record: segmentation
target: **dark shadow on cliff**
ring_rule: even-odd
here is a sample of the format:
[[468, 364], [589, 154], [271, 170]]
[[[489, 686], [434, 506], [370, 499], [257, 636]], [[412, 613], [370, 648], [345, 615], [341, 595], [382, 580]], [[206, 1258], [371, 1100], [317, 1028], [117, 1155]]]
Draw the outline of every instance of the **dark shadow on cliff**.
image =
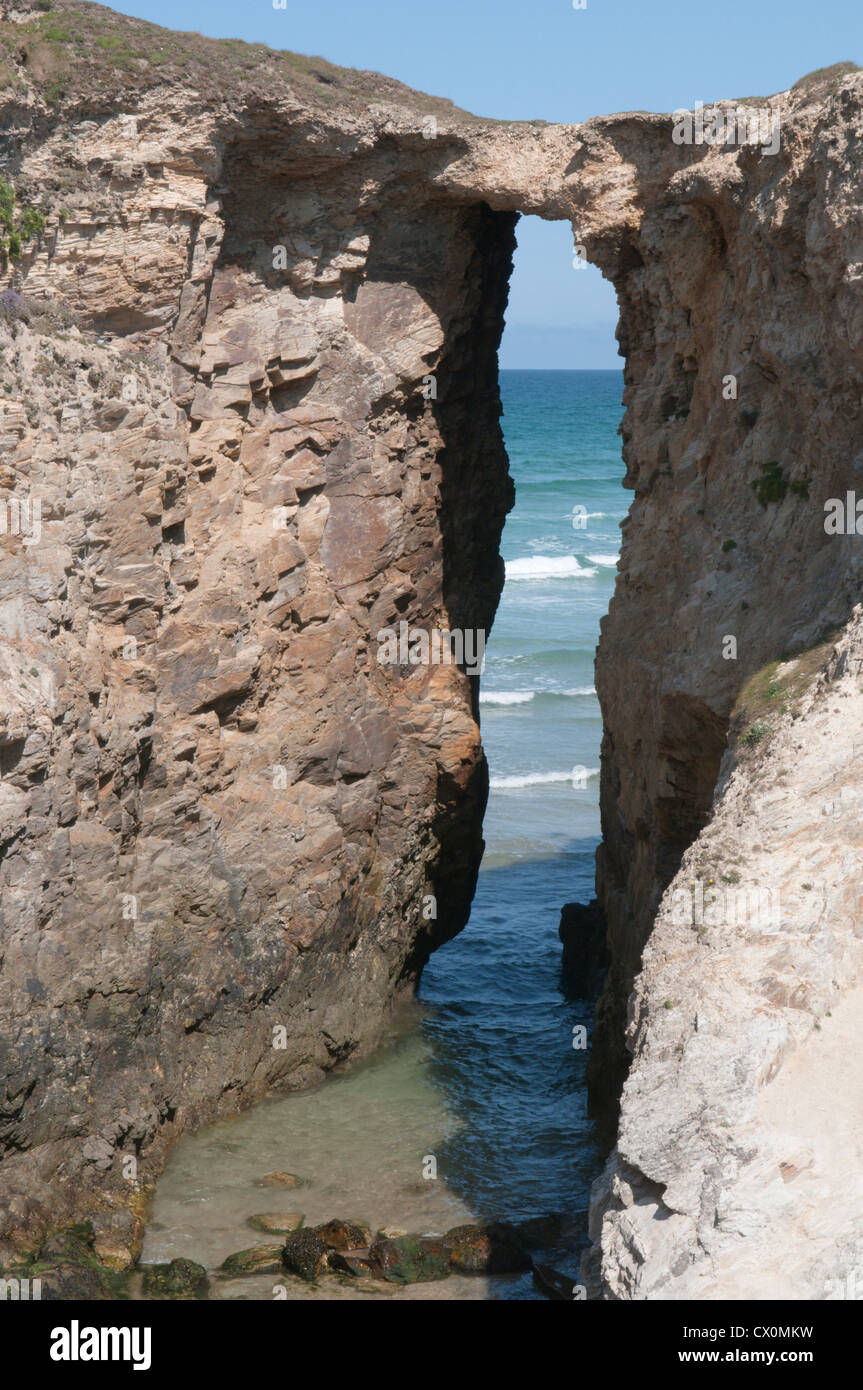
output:
[[[347, 161], [333, 186], [321, 181], [323, 164], [310, 153], [304, 132], [286, 132], [276, 141], [265, 113], [227, 149], [217, 192], [224, 198], [225, 231], [211, 291], [214, 307], [236, 302], [254, 313], [257, 302], [289, 282], [299, 299], [341, 295], [355, 340], [369, 353], [368, 370], [387, 359], [391, 346], [409, 331], [417, 295], [440, 322], [444, 343], [424, 353], [432, 386], [427, 394], [396, 362], [391, 387], [367, 404], [355, 369], [335, 347], [322, 360], [315, 388], [348, 415], [369, 411], [372, 421], [395, 403], [407, 427], [408, 447], [439, 473], [439, 539], [430, 536], [425, 574], [411, 573], [411, 589], [374, 611], [378, 626], [397, 625], [403, 618], [418, 629], [490, 630], [504, 580], [499, 538], [514, 495], [501, 433], [497, 359], [513, 253], [516, 213], [495, 213], [483, 203], [463, 206], [431, 186], [435, 174], [463, 152], [464, 142], [449, 136], [426, 141], [420, 132], [380, 142], [370, 156]], [[437, 915], [422, 926], [401, 971], [403, 984], [416, 979], [431, 951], [461, 930], [467, 920], [483, 849], [482, 820], [487, 796], [488, 772], [483, 759], [458, 780], [441, 768], [428, 840], [428, 884], [437, 901]], [[363, 190], [370, 177], [384, 178], [396, 154], [403, 201], [397, 222], [382, 205], [367, 203]], [[309, 266], [348, 256], [347, 245], [361, 231], [369, 244], [355, 271], [348, 264], [339, 283], [319, 283]], [[305, 378], [253, 399], [252, 409], [269, 412], [295, 408], [309, 387]], [[366, 457], [339, 458], [337, 465], [323, 454], [329, 482], [342, 485], [369, 466]], [[346, 205], [362, 209], [346, 234]], [[478, 708], [478, 680], [469, 676], [474, 716]]]

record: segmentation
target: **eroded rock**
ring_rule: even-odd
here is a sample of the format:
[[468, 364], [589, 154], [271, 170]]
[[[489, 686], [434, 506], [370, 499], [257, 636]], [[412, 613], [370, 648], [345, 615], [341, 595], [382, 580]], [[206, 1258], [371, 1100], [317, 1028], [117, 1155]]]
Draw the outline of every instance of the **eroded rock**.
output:
[[[797, 1206], [807, 1155], [827, 1185], [818, 1210], [847, 1212], [853, 1184], [806, 1133], [790, 1137], [760, 1109], [813, 1019], [822, 1025], [859, 970], [858, 905], [848, 896], [859, 856], [847, 819], [818, 809], [854, 787], [833, 754], [853, 768], [855, 607], [861, 588], [857, 535], [827, 535], [823, 505], [856, 485], [863, 375], [859, 226], [863, 76], [844, 70], [819, 75], [768, 101], [783, 127], [779, 151], [674, 143], [671, 116], [631, 113], [570, 125], [486, 122], [447, 106], [433, 140], [421, 138], [428, 97], [366, 74], [338, 74], [325, 85], [263, 52], [250, 74], [223, 44], [168, 34], [183, 63], [111, 65], [77, 9], [89, 61], [69, 61], [67, 105], [53, 106], [32, 63], [0, 95], [20, 186], [49, 206], [45, 235], [27, 244], [0, 313], [3, 495], [42, 503], [40, 540], [6, 528], [0, 548], [0, 1071], [0, 1251], [34, 1250], [55, 1222], [88, 1213], [108, 1239], [117, 1209], [128, 1209], [130, 1250], [140, 1241], [145, 1192], [183, 1126], [307, 1083], [373, 1045], [391, 1004], [413, 985], [429, 952], [464, 925], [479, 864], [486, 783], [473, 679], [456, 667], [380, 663], [377, 634], [394, 625], [489, 630], [503, 581], [498, 538], [513, 495], [500, 434], [496, 362], [517, 213], [564, 219], [618, 291], [626, 381], [623, 445], [633, 503], [596, 669], [605, 728], [597, 892], [612, 958], [594, 1038], [593, 1091], [610, 1115], [634, 1054], [616, 1152], [593, 1206], [598, 1289], [609, 1298], [663, 1292], [663, 1268], [686, 1290], [708, 1290], [700, 1253]], [[825, 639], [840, 634], [820, 711], [803, 715], [823, 750], [817, 771], [787, 725], [752, 780], [722, 762], [736, 701], [751, 675]], [[703, 849], [730, 871], [777, 883], [790, 905], [781, 944], [677, 928], [663, 907], [643, 961], [659, 903], [678, 873], [695, 875]], [[799, 1232], [783, 1272], [808, 1298], [852, 1258], [860, 1232], [826, 1226], [830, 1239], [805, 1272]], [[767, 1155], [765, 1188], [735, 1165], [751, 1145]], [[99, 20], [135, 47], [134, 22], [99, 10]], [[829, 1059], [820, 1091], [842, 1102], [841, 1068]], [[824, 884], [823, 909], [806, 906], [801, 882]], [[56, 188], [75, 172], [61, 215]]]

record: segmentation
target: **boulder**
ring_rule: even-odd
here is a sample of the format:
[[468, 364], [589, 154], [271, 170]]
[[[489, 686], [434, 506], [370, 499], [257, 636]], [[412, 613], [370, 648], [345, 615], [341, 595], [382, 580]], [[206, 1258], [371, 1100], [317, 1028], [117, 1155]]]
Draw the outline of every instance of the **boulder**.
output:
[[404, 1284], [433, 1281], [446, 1278], [450, 1273], [450, 1249], [442, 1237], [430, 1237], [405, 1236], [392, 1239], [377, 1239], [370, 1248], [370, 1262], [375, 1273], [389, 1282]]
[[232, 1277], [248, 1276], [262, 1274], [281, 1273], [283, 1268], [282, 1254], [284, 1248], [279, 1244], [271, 1244], [241, 1250], [229, 1256], [220, 1267], [220, 1273]]
[[12, 1275], [19, 1278], [39, 1279], [41, 1283], [41, 1298], [45, 1301], [111, 1301], [118, 1297], [119, 1282], [112, 1272], [101, 1264], [94, 1250], [94, 1233], [92, 1223], [86, 1221], [52, 1230], [41, 1242], [33, 1269], [13, 1267]]
[[452, 1267], [462, 1273], [500, 1274], [521, 1272], [530, 1268], [531, 1262], [513, 1228], [502, 1223], [494, 1222], [482, 1224], [467, 1224], [454, 1228], [447, 1232], [445, 1240], [451, 1251]]
[[294, 1233], [287, 1238], [282, 1253], [282, 1258], [285, 1268], [309, 1282], [314, 1281], [327, 1268], [327, 1244], [311, 1229], [305, 1229]]
[[41, 1301], [115, 1301], [118, 1296], [107, 1273], [93, 1266], [79, 1265], [72, 1262], [59, 1261], [48, 1267], [37, 1265], [33, 1270], [14, 1270], [13, 1274], [22, 1279], [27, 1277], [41, 1280]]
[[347, 1273], [355, 1277], [371, 1277], [375, 1271], [372, 1264], [370, 1250], [366, 1248], [343, 1251], [334, 1250], [329, 1253], [329, 1265], [335, 1271]]
[[369, 1247], [371, 1242], [371, 1232], [368, 1227], [355, 1222], [335, 1219], [314, 1228], [315, 1233], [325, 1244], [329, 1250], [343, 1251]]
[[303, 1225], [304, 1217], [302, 1213], [282, 1213], [277, 1212], [254, 1214], [247, 1219], [247, 1224], [253, 1229], [261, 1232], [275, 1234], [288, 1234], [296, 1231]]
[[177, 1258], [168, 1263], [157, 1264], [144, 1269], [142, 1290], [148, 1298], [159, 1299], [190, 1300], [206, 1297], [209, 1287], [209, 1282], [206, 1269], [199, 1264], [185, 1258]]
[[278, 1187], [288, 1189], [296, 1188], [305, 1184], [305, 1180], [298, 1176], [287, 1172], [275, 1171], [265, 1175], [257, 1180], [257, 1185], [264, 1187]]
[[563, 946], [562, 966], [564, 970], [579, 991], [590, 994], [596, 992], [601, 986], [610, 959], [607, 944], [605, 919], [595, 898], [588, 904], [570, 903], [563, 906], [559, 928], [559, 936]]

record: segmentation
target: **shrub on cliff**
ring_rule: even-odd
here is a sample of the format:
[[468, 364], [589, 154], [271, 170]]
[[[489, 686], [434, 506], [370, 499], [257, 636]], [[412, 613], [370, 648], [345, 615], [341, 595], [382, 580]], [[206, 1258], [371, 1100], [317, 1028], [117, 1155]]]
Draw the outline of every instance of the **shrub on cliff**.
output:
[[45, 225], [45, 215], [40, 209], [25, 205], [16, 210], [16, 194], [12, 185], [0, 174], [0, 249], [4, 262], [20, 256], [23, 245], [35, 236], [41, 236]]
[[30, 306], [27, 298], [12, 289], [8, 289], [0, 295], [0, 320], [14, 330], [13, 326], [19, 322], [30, 323]]

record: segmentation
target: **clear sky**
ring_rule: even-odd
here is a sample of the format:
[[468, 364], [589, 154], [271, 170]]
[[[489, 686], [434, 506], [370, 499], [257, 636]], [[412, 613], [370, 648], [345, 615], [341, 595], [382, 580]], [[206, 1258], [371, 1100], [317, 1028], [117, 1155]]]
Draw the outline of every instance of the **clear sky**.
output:
[[[863, 0], [586, 0], [586, 8], [574, 10], [572, 0], [304, 0], [287, 0], [286, 10], [274, 10], [271, 0], [169, 0], [120, 0], [112, 8], [174, 29], [193, 30], [215, 37], [236, 37], [326, 58], [335, 63], [379, 71], [484, 116], [574, 122], [596, 115], [625, 110], [669, 111], [720, 98], [766, 95], [785, 89], [807, 72], [845, 59], [863, 64]], [[594, 268], [572, 271], [572, 236], [567, 226], [525, 217], [518, 227], [519, 244], [501, 361], [502, 367], [619, 367], [613, 335], [617, 315], [613, 292]]]

